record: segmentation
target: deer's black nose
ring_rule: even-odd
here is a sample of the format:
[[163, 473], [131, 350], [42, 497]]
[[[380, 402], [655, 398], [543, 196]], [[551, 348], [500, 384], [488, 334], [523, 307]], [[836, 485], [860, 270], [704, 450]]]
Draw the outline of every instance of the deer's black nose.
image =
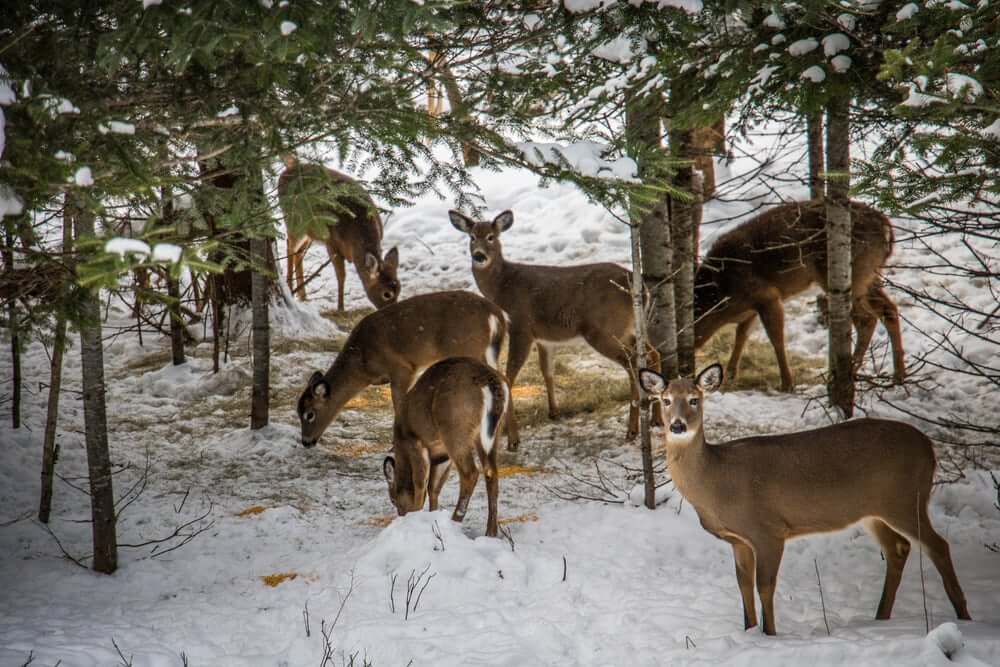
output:
[[676, 420], [670, 424], [670, 431], [675, 434], [681, 434], [685, 433], [687, 429], [686, 424], [679, 420]]
[[477, 251], [477, 252], [473, 253], [473, 259], [478, 263], [483, 263], [488, 259], [485, 253]]

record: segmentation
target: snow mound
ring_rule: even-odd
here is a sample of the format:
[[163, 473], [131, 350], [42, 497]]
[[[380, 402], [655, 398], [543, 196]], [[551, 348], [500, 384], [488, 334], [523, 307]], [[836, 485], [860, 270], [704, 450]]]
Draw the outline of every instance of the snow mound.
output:
[[946, 622], [933, 629], [925, 638], [925, 649], [921, 657], [925, 660], [924, 665], [962, 665], [968, 667], [979, 667], [987, 664], [963, 651], [964, 645], [963, 635], [954, 622]]
[[221, 368], [218, 373], [212, 373], [208, 360], [192, 360], [187, 363], [175, 366], [171, 365], [145, 374], [140, 378], [138, 385], [141, 391], [154, 397], [195, 400], [209, 396], [231, 395], [250, 384], [250, 375], [242, 369], [233, 366]]

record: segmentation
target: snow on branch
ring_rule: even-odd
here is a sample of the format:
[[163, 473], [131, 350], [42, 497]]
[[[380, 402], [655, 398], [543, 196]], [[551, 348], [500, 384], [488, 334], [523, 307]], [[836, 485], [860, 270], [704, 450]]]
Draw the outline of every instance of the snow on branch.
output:
[[518, 142], [515, 147], [522, 153], [524, 160], [537, 167], [549, 165], [568, 169], [588, 177], [634, 182], [638, 182], [638, 167], [635, 161], [627, 156], [609, 160], [605, 156], [611, 151], [609, 146], [590, 141], [580, 141], [565, 146], [556, 143]]

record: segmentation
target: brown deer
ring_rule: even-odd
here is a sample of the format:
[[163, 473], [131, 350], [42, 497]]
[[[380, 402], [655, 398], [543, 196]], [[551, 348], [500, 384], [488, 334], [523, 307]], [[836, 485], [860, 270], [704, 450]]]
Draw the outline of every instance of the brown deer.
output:
[[[826, 291], [827, 277], [826, 258], [825, 207], [821, 201], [788, 203], [769, 210], [719, 237], [697, 269], [694, 295], [696, 348], [704, 345], [719, 328], [732, 322], [737, 324], [732, 352], [726, 368], [727, 377], [735, 380], [741, 355], [755, 318], [759, 317], [774, 349], [780, 371], [782, 391], [791, 391], [794, 384], [785, 353], [783, 301], [816, 284]], [[858, 333], [853, 358], [855, 370], [862, 364], [878, 319], [886, 327], [893, 352], [894, 382], [901, 383], [906, 373], [897, 306], [879, 284], [879, 273], [891, 252], [894, 239], [890, 221], [885, 215], [859, 202], [850, 202], [853, 229], [852, 264], [853, 323]]]
[[[394, 247], [382, 256], [383, 224], [375, 204], [359, 183], [347, 175], [321, 165], [300, 163], [295, 157], [285, 157], [286, 168], [279, 177], [277, 190], [287, 227], [287, 281], [289, 290], [301, 300], [305, 300], [304, 257], [314, 240], [324, 243], [338, 280], [338, 311], [344, 311], [344, 284], [346, 277], [345, 261], [353, 262], [369, 301], [378, 308], [396, 302], [400, 292], [398, 277], [398, 250]], [[292, 227], [309, 230], [304, 236], [298, 236], [292, 231]]]
[[[639, 405], [633, 310], [630, 292], [631, 272], [615, 264], [605, 263], [560, 267], [521, 264], [505, 261], [499, 236], [513, 225], [513, 212], [505, 210], [492, 221], [476, 221], [453, 209], [449, 214], [452, 225], [469, 236], [473, 275], [481, 292], [504, 311], [510, 319], [510, 339], [506, 376], [512, 387], [529, 354], [533, 343], [537, 344], [539, 363], [546, 387], [550, 418], [556, 418], [558, 414], [554, 392], [552, 346], [581, 338], [602, 355], [618, 363], [628, 372], [632, 387], [627, 436], [630, 440], [638, 433]], [[513, 405], [508, 420], [508, 448], [514, 451], [520, 443]], [[659, 367], [659, 360], [654, 349], [649, 351], [656, 358], [650, 363]]]
[[510, 402], [510, 391], [505, 379], [495, 370], [474, 359], [455, 357], [438, 362], [426, 371], [404, 398], [400, 417], [395, 422], [393, 432], [393, 455], [384, 460], [383, 469], [388, 485], [390, 499], [400, 515], [421, 510], [428, 495], [430, 511], [437, 511], [439, 495], [453, 462], [460, 476], [460, 494], [452, 519], [460, 523], [466, 514], [468, 503], [478, 481], [477, 458], [486, 479], [488, 510], [486, 536], [497, 536], [497, 507], [498, 485], [496, 435]]
[[935, 531], [926, 512], [936, 465], [932, 442], [921, 432], [905, 423], [880, 419], [858, 419], [804, 432], [746, 438], [719, 444], [709, 444], [704, 436], [703, 394], [717, 390], [724, 374], [719, 363], [704, 369], [696, 378], [668, 381], [651, 369], [640, 371], [642, 387], [660, 402], [663, 412], [667, 463], [674, 485], [695, 509], [705, 530], [732, 545], [744, 612], [745, 630], [757, 624], [753, 590], [755, 578], [761, 604], [765, 634], [775, 635], [774, 593], [785, 540], [803, 535], [834, 531], [861, 521], [880, 545], [886, 561], [886, 576], [876, 619], [889, 619], [903, 569], [914, 540], [927, 552], [942, 578], [947, 594], [959, 619], [971, 619], [954, 569], [948, 543]]
[[370, 385], [389, 383], [395, 416], [400, 417], [403, 397], [424, 370], [446, 357], [465, 356], [481, 360], [495, 367], [501, 345], [507, 329], [503, 313], [497, 306], [477, 295], [461, 291], [448, 291], [416, 296], [387, 306], [368, 315], [355, 326], [327, 373], [314, 372], [297, 404], [297, 413], [300, 420], [303, 446], [312, 447], [348, 401]]

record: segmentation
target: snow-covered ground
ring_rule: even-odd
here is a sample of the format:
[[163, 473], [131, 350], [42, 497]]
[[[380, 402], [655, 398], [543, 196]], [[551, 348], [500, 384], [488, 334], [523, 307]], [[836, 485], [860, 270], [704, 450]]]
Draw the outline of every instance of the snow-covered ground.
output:
[[[945, 665], [1000, 664], [1000, 556], [984, 546], [1000, 541], [1000, 513], [989, 471], [966, 469], [963, 479], [939, 487], [932, 499], [932, 520], [947, 539], [975, 621], [925, 631], [955, 620], [936, 571], [916, 550], [910, 557], [891, 621], [873, 621], [885, 568], [876, 544], [859, 527], [788, 543], [776, 595], [778, 638], [743, 631], [731, 549], [702, 530], [692, 509], [675, 493], [655, 512], [627, 505], [563, 501], [549, 493], [563, 467], [580, 474], [592, 468], [592, 456], [637, 466], [636, 447], [622, 443], [626, 405], [613, 414], [576, 415], [523, 430], [521, 453], [501, 455], [500, 512], [513, 541], [485, 538], [485, 493], [480, 487], [461, 527], [449, 520], [458, 485], [452, 479], [441, 500], [447, 512], [414, 514], [394, 521], [380, 468], [392, 427], [390, 410], [347, 409], [313, 451], [300, 447], [294, 402], [311, 371], [329, 366], [341, 336], [317, 314], [335, 305], [335, 279], [329, 270], [311, 287], [311, 304], [298, 314], [277, 308], [271, 426], [252, 435], [246, 428], [250, 363], [243, 331], [221, 376], [211, 377], [207, 345], [194, 348], [188, 368], [167, 368], [169, 342], [125, 335], [108, 341], [106, 356], [112, 452], [116, 465], [132, 464], [116, 477], [116, 490], [124, 495], [148, 465], [148, 486], [121, 515], [120, 542], [131, 545], [162, 537], [186, 523], [207, 529], [179, 549], [157, 556], [178, 541], [121, 550], [121, 569], [110, 577], [95, 574], [64, 559], [55, 540], [35, 521], [48, 366], [43, 346], [34, 342], [24, 355], [26, 427], [14, 433], [5, 420], [0, 433], [0, 665], [89, 665], [122, 664], [115, 644], [139, 665], [199, 665], [320, 665], [328, 630], [336, 664], [376, 665], [767, 664]], [[541, 189], [526, 172], [474, 170], [489, 212], [512, 208], [516, 222], [504, 239], [505, 255], [524, 262], [567, 263], [627, 260], [628, 230], [567, 185]], [[446, 220], [450, 203], [428, 196], [388, 217], [385, 244], [400, 246], [403, 297], [447, 287], [473, 289], [466, 239]], [[709, 439], [801, 429], [827, 420], [812, 386], [790, 396], [761, 391], [721, 393], [705, 404]], [[921, 414], [963, 416], [985, 422], [995, 410], [992, 397], [977, 380], [954, 373], [939, 375], [936, 390], [899, 390], [892, 399]], [[66, 357], [58, 470], [71, 484], [86, 484], [76, 347]], [[90, 537], [86, 496], [59, 480], [52, 529], [70, 554], [86, 556]], [[788, 347], [809, 355], [823, 355], [826, 338], [805, 299], [789, 304]], [[704, 245], [754, 205], [747, 196], [739, 203], [708, 205]], [[901, 299], [907, 350], [926, 345], [915, 329], [942, 330], [945, 324]], [[562, 353], [568, 363], [620, 379], [621, 371], [581, 349]], [[985, 308], [989, 292], [973, 284], [941, 284]], [[354, 272], [348, 271], [347, 307], [368, 307]], [[894, 262], [919, 267], [920, 250], [899, 246]], [[919, 271], [897, 271], [892, 278], [913, 284], [928, 278]], [[963, 253], [959, 239], [940, 239], [938, 251]], [[881, 404], [868, 406], [872, 414], [897, 417], [901, 414]], [[748, 196], [765, 191], [751, 183], [729, 188]], [[407, 609], [407, 580], [423, 574]], [[779, 155], [771, 171], [789, 170], [789, 157]], [[9, 357], [0, 357], [0, 378], [10, 378]], [[306, 261], [314, 267], [325, 258], [317, 246]], [[884, 355], [885, 337], [880, 327], [875, 343]], [[112, 322], [128, 316], [112, 307]], [[560, 396], [574, 388], [560, 383]]]

